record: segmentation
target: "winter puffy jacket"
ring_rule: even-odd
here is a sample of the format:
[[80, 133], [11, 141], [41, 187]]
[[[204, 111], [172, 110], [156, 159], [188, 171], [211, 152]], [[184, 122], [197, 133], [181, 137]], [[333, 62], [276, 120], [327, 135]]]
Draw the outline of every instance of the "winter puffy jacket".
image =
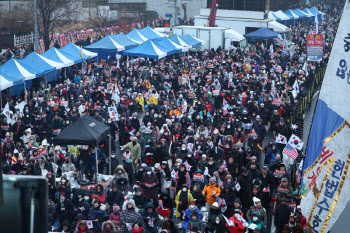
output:
[[211, 185], [213, 184], [206, 185], [202, 192], [202, 194], [204, 194], [206, 195], [206, 199], [207, 203], [211, 205], [216, 201], [216, 197], [220, 195], [221, 191], [221, 189], [215, 184]]
[[229, 226], [227, 222], [226, 225], [226, 227], [230, 229], [230, 233], [243, 233], [245, 232], [245, 228], [242, 223], [242, 222], [235, 218], [235, 216], [232, 216], [232, 217], [228, 219], [233, 222], [233, 226]]
[[[155, 210], [154, 205], [152, 202], [149, 202], [146, 206], [144, 210], [143, 209], [142, 217], [145, 227], [145, 229], [152, 233], [158, 232], [158, 227], [159, 219], [158, 212]], [[149, 210], [147, 209], [152, 208], [152, 212], [147, 211]]]
[[185, 218], [182, 224], [182, 228], [185, 230], [186, 230], [188, 225], [189, 221], [191, 221], [191, 216], [193, 212], [197, 212], [198, 214], [198, 218], [199, 216], [198, 220], [202, 220], [203, 216], [203, 215], [197, 206], [196, 207], [192, 212], [189, 208], [187, 210], [186, 208], [185, 214]]

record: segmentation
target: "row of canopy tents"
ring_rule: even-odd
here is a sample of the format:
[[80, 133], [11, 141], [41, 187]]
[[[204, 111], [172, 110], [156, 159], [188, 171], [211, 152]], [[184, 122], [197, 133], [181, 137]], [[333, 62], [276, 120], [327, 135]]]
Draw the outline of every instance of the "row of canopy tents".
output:
[[29, 55], [22, 59], [18, 59], [12, 58], [4, 64], [0, 66], [0, 91], [15, 85], [23, 83], [25, 81], [31, 80], [35, 78], [44, 76], [50, 73], [72, 65], [77, 64], [97, 56], [97, 53], [91, 52], [87, 50], [80, 48], [72, 43], [69, 43], [61, 49], [51, 48], [47, 51], [41, 55], [34, 52], [30, 53]]
[[176, 35], [170, 38], [166, 35], [156, 31], [149, 27], [146, 27], [142, 29], [134, 29], [126, 35], [123, 33], [116, 35], [109, 35], [97, 42], [85, 47], [84, 48], [90, 51], [98, 53], [98, 59], [106, 58], [109, 56], [114, 56], [118, 54], [130, 56], [137, 56], [155, 59], [160, 59], [166, 56], [177, 53], [186, 52], [191, 48], [196, 48], [203, 45], [207, 42], [189, 35], [180, 36]]
[[281, 22], [286, 24], [286, 23], [297, 20], [307, 19], [311, 21], [314, 21], [316, 16], [318, 17], [318, 22], [322, 21], [324, 19], [325, 13], [319, 11], [314, 7], [310, 8], [305, 8], [302, 10], [298, 9], [292, 10], [290, 9], [284, 12], [280, 10], [275, 12], [271, 11], [268, 13], [268, 17], [276, 20], [277, 21]]
[[134, 29], [126, 35], [123, 33], [116, 35], [109, 35], [91, 45], [81, 48], [71, 43], [68, 44], [61, 49], [51, 48], [41, 55], [33, 52], [23, 59], [16, 59], [12, 58], [4, 64], [0, 66], [0, 91], [23, 82], [47, 75], [63, 68], [78, 64], [95, 57], [102, 58], [106, 58], [110, 55], [114, 56], [118, 53], [128, 56], [135, 56], [146, 57], [154, 59], [160, 59], [166, 56], [177, 53], [186, 52], [191, 48], [196, 48], [203, 45], [207, 42], [188, 35], [181, 36], [175, 35], [170, 38], [163, 34], [155, 31], [149, 27], [141, 29]]

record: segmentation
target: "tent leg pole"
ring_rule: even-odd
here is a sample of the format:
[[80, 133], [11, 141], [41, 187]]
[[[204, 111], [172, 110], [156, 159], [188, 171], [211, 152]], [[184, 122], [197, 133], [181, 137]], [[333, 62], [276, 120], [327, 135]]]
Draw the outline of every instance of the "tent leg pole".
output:
[[98, 183], [98, 157], [97, 159], [98, 156], [97, 151], [97, 147], [95, 147], [95, 151], [96, 163], [96, 167], [95, 172], [96, 170], [96, 176], [95, 174], [96, 178], [95, 176], [96, 180], [96, 183]]
[[111, 143], [112, 139], [111, 141], [111, 135], [109, 135], [109, 175], [111, 175]]
[[[54, 181], [54, 187], [56, 187], [56, 173], [53, 169], [54, 172], [53, 176], [54, 174], [54, 179], [55, 183]], [[56, 163], [56, 155], [54, 152], [54, 166]], [[53, 144], [53, 136], [52, 138], [52, 146]]]

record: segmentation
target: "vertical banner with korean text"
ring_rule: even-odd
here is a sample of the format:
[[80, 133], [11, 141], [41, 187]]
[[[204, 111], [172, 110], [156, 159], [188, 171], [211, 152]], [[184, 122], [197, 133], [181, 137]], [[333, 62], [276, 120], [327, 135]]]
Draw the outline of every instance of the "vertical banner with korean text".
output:
[[302, 197], [301, 205], [303, 213], [307, 220], [307, 224], [311, 233], [327, 233], [342, 213], [346, 205], [350, 198], [350, 172], [348, 171], [350, 163], [350, 110], [348, 103], [350, 96], [350, 30], [349, 26], [350, 18], [350, 0], [347, 0], [345, 6], [328, 64], [316, 109], [311, 130], [304, 163], [303, 176], [300, 193]]
[[323, 52], [323, 35], [317, 34], [309, 34], [307, 37], [307, 60], [310, 61], [320, 61], [322, 60]]

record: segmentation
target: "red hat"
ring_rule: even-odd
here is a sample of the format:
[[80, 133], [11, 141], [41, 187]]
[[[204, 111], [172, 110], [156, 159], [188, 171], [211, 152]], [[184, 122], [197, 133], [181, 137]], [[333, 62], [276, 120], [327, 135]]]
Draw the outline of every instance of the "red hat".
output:
[[156, 126], [156, 124], [154, 122], [150, 125], [155, 126]]
[[66, 196], [65, 191], [63, 189], [59, 194], [59, 195], [63, 195]]
[[168, 129], [164, 129], [164, 132], [168, 132], [169, 134], [169, 130]]
[[196, 202], [194, 201], [189, 202], [190, 206], [191, 204], [196, 205]]
[[177, 137], [180, 137], [180, 135], [178, 134], [174, 135]]

